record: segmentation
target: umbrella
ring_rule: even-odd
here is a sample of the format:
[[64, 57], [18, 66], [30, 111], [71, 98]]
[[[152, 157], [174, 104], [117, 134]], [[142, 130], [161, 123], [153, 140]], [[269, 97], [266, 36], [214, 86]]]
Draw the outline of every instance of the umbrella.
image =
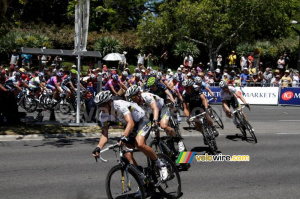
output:
[[119, 53], [110, 53], [106, 55], [103, 59], [103, 60], [108, 61], [118, 61], [122, 60], [122, 55]]

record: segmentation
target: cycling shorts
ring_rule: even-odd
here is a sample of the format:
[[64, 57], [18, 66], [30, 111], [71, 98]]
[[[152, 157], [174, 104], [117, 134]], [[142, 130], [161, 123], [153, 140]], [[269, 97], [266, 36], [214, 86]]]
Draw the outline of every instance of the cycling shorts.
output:
[[233, 109], [239, 108], [240, 106], [239, 102], [238, 101], [234, 95], [230, 100], [225, 100], [225, 102], [230, 109], [231, 105]]
[[53, 91], [57, 90], [56, 89], [56, 87], [50, 84], [47, 84], [46, 87], [47, 88], [52, 90]]

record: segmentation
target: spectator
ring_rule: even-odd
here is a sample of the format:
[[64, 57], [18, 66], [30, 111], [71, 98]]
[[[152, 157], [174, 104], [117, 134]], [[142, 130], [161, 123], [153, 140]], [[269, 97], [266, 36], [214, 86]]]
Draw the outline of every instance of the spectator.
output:
[[250, 85], [255, 87], [260, 86], [261, 86], [260, 82], [260, 78], [259, 78], [257, 73], [253, 73], [255, 74], [252, 74], [251, 81]]
[[22, 65], [27, 66], [25, 67], [29, 69], [32, 62], [32, 55], [30, 54], [21, 54], [22, 61]]
[[254, 62], [251, 62], [249, 65], [249, 73], [250, 75], [257, 74], [257, 71], [255, 67], [254, 66]]
[[266, 70], [263, 74], [262, 79], [262, 85], [263, 87], [267, 87], [270, 86], [271, 81], [272, 77], [271, 69], [270, 68], [266, 68]]
[[161, 64], [161, 68], [162, 70], [166, 68], [167, 67], [168, 55], [168, 51], [165, 51], [161, 56], [162, 61]]
[[237, 74], [235, 78], [235, 85], [236, 87], [240, 87], [241, 85], [241, 81], [240, 74]]
[[218, 55], [217, 62], [217, 67], [220, 68], [222, 67], [222, 55]]
[[264, 70], [263, 67], [263, 62], [260, 62], [259, 64], [258, 71], [263, 71]]
[[203, 72], [204, 68], [203, 70], [203, 63], [201, 61], [197, 66], [197, 73], [202, 72]]
[[244, 86], [248, 85], [248, 84], [250, 81], [250, 77], [249, 73], [248, 68], [244, 68], [243, 72], [240, 76], [241, 80], [241, 85]]
[[147, 59], [147, 67], [153, 67], [153, 61], [154, 61], [153, 57], [151, 53], [149, 53], [145, 59], [146, 61]]
[[138, 57], [138, 63], [137, 61], [138, 68], [140, 65], [144, 65], [144, 61], [146, 56], [145, 57], [145, 53], [144, 55], [142, 52], [138, 54], [137, 59]]
[[12, 52], [11, 58], [10, 61], [10, 68], [11, 76], [14, 71], [14, 68], [18, 65], [19, 57], [19, 55], [16, 49], [15, 48]]
[[290, 58], [288, 57], [286, 52], [285, 52], [283, 57], [285, 64], [285, 68], [287, 71], [289, 63], [290, 62]]
[[229, 79], [235, 79], [235, 70], [231, 70], [229, 74]]
[[183, 64], [185, 68], [189, 68], [190, 69], [192, 67], [193, 63], [193, 57], [188, 53], [186, 57], [184, 59]]
[[279, 69], [276, 69], [275, 71], [274, 78], [277, 74], [278, 75], [281, 77], [281, 74]]
[[272, 78], [271, 83], [271, 87], [279, 87], [280, 83], [281, 85], [280, 75], [276, 75], [276, 76]]
[[299, 80], [300, 76], [299, 75], [299, 71], [297, 70], [293, 70], [292, 76], [293, 82], [293, 87], [299, 87]]
[[193, 80], [193, 76], [191, 72], [189, 72], [186, 74], [186, 78], [189, 79]]
[[229, 77], [228, 73], [224, 73], [223, 76], [223, 78], [222, 79], [227, 82], [229, 82], [230, 78], [229, 80], [228, 75]]
[[254, 61], [254, 51], [253, 53], [252, 51], [248, 57], [248, 63], [250, 63]]
[[229, 55], [229, 67], [234, 68], [236, 67], [236, 63], [237, 57], [235, 53], [235, 51], [232, 51], [231, 55]]
[[240, 64], [241, 70], [242, 72], [243, 69], [248, 67], [248, 60], [246, 54], [243, 54], [243, 55], [240, 60]]
[[290, 72], [291, 71], [287, 70], [286, 69], [285, 74], [281, 79], [282, 87], [287, 87], [291, 86], [291, 85], [293, 81], [291, 77], [290, 76]]
[[224, 74], [227, 74], [227, 78], [230, 79], [230, 75], [226, 72], [228, 72], [227, 69], [224, 69], [223, 72], [222, 79], [224, 79]]
[[207, 82], [210, 86], [214, 86], [214, 76], [212, 72], [210, 70], [206, 75], [205, 79], [206, 77], [208, 79]]
[[214, 77], [214, 82], [220, 82], [222, 78], [221, 70], [218, 68], [215, 70]]
[[172, 71], [173, 70], [169, 69], [167, 71], [166, 79], [169, 79], [170, 74]]
[[121, 53], [122, 60], [120, 60], [118, 68], [122, 73], [124, 70], [125, 67], [126, 69], [127, 63], [126, 56], [127, 52], [125, 51], [123, 51], [122, 55]]
[[282, 55], [281, 57], [280, 55], [280, 57], [277, 62], [277, 68], [281, 71], [283, 72], [284, 70], [285, 62]]

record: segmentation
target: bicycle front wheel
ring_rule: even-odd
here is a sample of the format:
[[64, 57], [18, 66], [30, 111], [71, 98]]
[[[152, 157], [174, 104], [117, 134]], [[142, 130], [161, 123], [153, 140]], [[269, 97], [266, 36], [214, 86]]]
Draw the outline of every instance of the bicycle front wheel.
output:
[[[163, 162], [167, 169], [168, 173], [168, 177], [166, 181], [161, 183], [158, 187], [159, 191], [165, 196], [168, 198], [174, 199], [179, 197], [181, 194], [181, 179], [178, 171], [175, 164], [169, 157], [164, 154], [158, 153], [157, 155], [159, 159]], [[153, 176], [154, 174], [153, 178], [160, 179], [160, 175], [159, 168], [155, 166], [155, 164], [152, 160], [152, 168], [154, 169]]]
[[128, 168], [124, 168], [120, 165], [115, 165], [109, 172], [106, 179], [106, 191], [108, 199], [129, 199], [127, 198], [134, 199], [145, 199], [145, 194], [143, 185], [136, 172]]
[[212, 154], [215, 155], [217, 154], [217, 150], [218, 148], [216, 142], [215, 137], [210, 126], [207, 124], [203, 124], [202, 127], [203, 135], [205, 140], [206, 140]]
[[214, 109], [211, 109], [212, 112], [211, 113], [213, 120], [218, 124], [220, 128], [224, 129], [224, 127], [223, 123], [221, 119]]
[[248, 121], [245, 120], [244, 122], [246, 127], [246, 129], [249, 133], [251, 136], [254, 142], [257, 143], [257, 139], [255, 135], [254, 130]]

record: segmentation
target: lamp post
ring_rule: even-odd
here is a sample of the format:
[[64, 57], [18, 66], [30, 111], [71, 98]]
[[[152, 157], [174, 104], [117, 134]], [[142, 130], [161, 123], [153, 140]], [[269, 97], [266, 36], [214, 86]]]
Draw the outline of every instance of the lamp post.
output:
[[[300, 30], [299, 30], [294, 27], [291, 28], [298, 34], [299, 42], [299, 52], [297, 64], [297, 69], [299, 72], [300, 68]], [[294, 24], [292, 25], [296, 24], [300, 24], [296, 21], [295, 20], [291, 21], [291, 24]]]

